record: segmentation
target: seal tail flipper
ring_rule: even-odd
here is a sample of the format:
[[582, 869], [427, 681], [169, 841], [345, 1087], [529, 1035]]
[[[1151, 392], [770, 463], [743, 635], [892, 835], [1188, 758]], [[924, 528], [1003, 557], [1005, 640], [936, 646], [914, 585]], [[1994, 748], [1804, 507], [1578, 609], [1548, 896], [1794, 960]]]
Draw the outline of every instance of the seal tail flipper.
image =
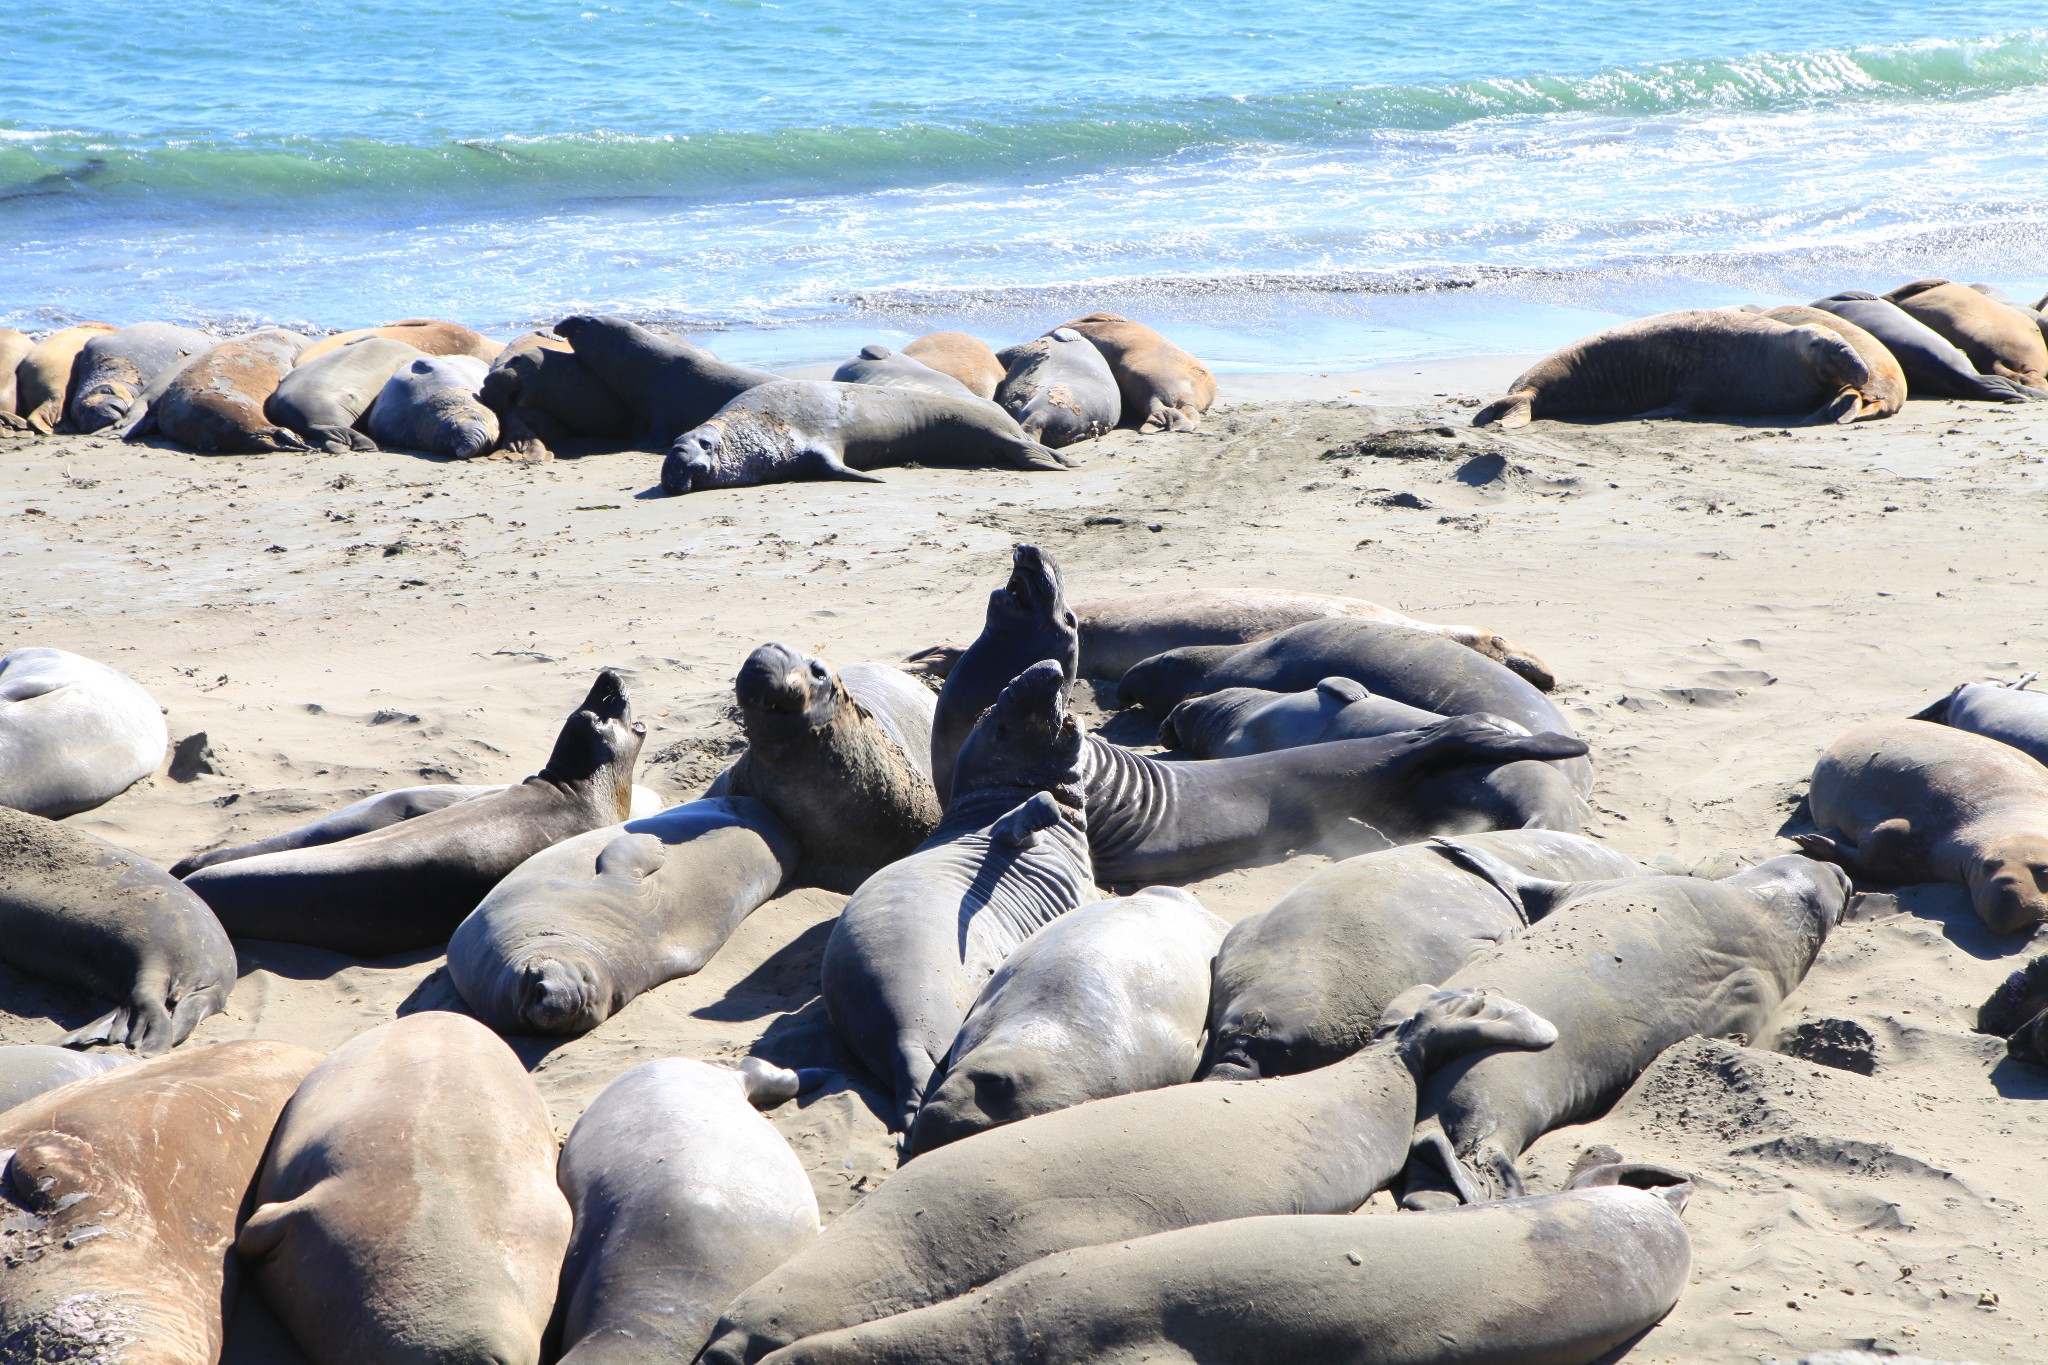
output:
[[1023, 469], [1057, 470], [1079, 466], [1083, 462], [1077, 457], [1068, 455], [1034, 440], [1018, 443], [1012, 452], [1012, 462], [1015, 467]]
[[1412, 733], [1417, 747], [1415, 759], [1432, 769], [1487, 761], [1498, 764], [1525, 759], [1557, 760], [1584, 756], [1590, 748], [1581, 738], [1552, 731], [1522, 732], [1507, 729], [1495, 720], [1478, 713], [1448, 718]]
[[1425, 1211], [1484, 1202], [1484, 1195], [1477, 1180], [1459, 1157], [1437, 1122], [1432, 1119], [1418, 1126], [1412, 1142], [1408, 1161], [1401, 1174], [1397, 1201], [1404, 1210]]
[[895, 1087], [896, 1111], [889, 1130], [900, 1134], [899, 1161], [908, 1159], [911, 1154], [908, 1144], [912, 1123], [924, 1097], [928, 1093], [937, 1065], [925, 1048], [906, 1037], [899, 1036], [892, 1060]]
[[748, 1056], [740, 1061], [737, 1067], [747, 1099], [756, 1109], [765, 1110], [773, 1108], [797, 1096], [803, 1087], [802, 1075], [797, 1071], [778, 1066], [758, 1056]]
[[115, 1042], [117, 1037], [125, 1039], [128, 1031], [128, 1019], [129, 1007], [124, 1005], [60, 1038], [57, 1045], [72, 1048], [84, 1048]]
[[1659, 1163], [1629, 1160], [1613, 1147], [1601, 1143], [1585, 1151], [1574, 1164], [1563, 1186], [1566, 1191], [1614, 1186], [1640, 1189], [1664, 1199], [1675, 1212], [1682, 1212], [1695, 1187], [1690, 1173]]
[[1946, 724], [1948, 710], [1966, 684], [1960, 684], [1950, 692], [1919, 712], [1913, 714], [1909, 719], [1925, 721], [1937, 724]]
[[216, 988], [208, 988], [187, 994], [177, 1002], [170, 1015], [170, 1040], [173, 1047], [186, 1041], [198, 1023], [225, 1008], [224, 998]]
[[1506, 431], [1528, 426], [1533, 419], [1533, 391], [1519, 390], [1482, 407], [1472, 420], [1473, 427], [1498, 426]]

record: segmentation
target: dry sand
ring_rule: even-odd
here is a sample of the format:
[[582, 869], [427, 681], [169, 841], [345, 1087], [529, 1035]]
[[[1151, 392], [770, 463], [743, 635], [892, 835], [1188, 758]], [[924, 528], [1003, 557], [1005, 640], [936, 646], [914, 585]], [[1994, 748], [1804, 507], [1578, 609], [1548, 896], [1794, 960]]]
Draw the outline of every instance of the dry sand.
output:
[[[1817, 752], [1852, 723], [1913, 712], [1957, 683], [2048, 664], [2041, 578], [2048, 539], [2048, 408], [1919, 403], [1889, 422], [1821, 430], [1721, 423], [1541, 424], [1507, 436], [1470, 431], [1469, 412], [1521, 368], [1503, 359], [1320, 377], [1235, 377], [1199, 434], [1101, 440], [1073, 474], [890, 470], [885, 487], [807, 484], [659, 499], [652, 455], [595, 457], [538, 467], [377, 454], [208, 458], [78, 437], [0, 444], [0, 646], [59, 645], [128, 671], [166, 706], [174, 740], [204, 731], [216, 771], [179, 783], [162, 773], [74, 823], [166, 864], [196, 849], [270, 834], [377, 790], [424, 781], [505, 782], [532, 772], [600, 664], [623, 668], [650, 731], [641, 780], [676, 801], [693, 796], [737, 747], [726, 706], [735, 665], [755, 643], [777, 638], [844, 663], [972, 637], [1015, 540], [1048, 547], [1077, 595], [1190, 583], [1326, 590], [1502, 631], [1546, 657], [1599, 765], [1592, 832], [1631, 856], [1704, 872], [1774, 852]], [[1670, 1317], [1625, 1354], [1631, 1362], [1758, 1361], [1853, 1345], [1983, 1363], [2048, 1359], [2048, 1074], [2004, 1059], [2001, 1042], [1971, 1032], [1975, 1005], [2042, 943], [1988, 936], [1954, 888], [1862, 897], [1769, 1038], [1675, 1047], [1600, 1123], [1552, 1134], [1529, 1159], [1538, 1184], [1554, 1183], [1593, 1140], [1697, 1171], [1695, 1281]], [[833, 1218], [893, 1168], [876, 1092], [835, 1048], [816, 996], [818, 962], [840, 895], [805, 888], [762, 907], [700, 976], [659, 989], [576, 1041], [516, 1040], [564, 1133], [604, 1082], [638, 1060], [676, 1054], [844, 1067], [845, 1081], [775, 1113]], [[329, 1048], [401, 1010], [459, 1006], [436, 954], [365, 964], [316, 950], [246, 942], [237, 992], [198, 1041], [266, 1035]], [[101, 1007], [0, 968], [0, 1041], [47, 1041]], [[1197, 884], [1202, 902], [1229, 920], [1263, 909], [1329, 858], [1305, 854]], [[227, 1357], [242, 1362], [297, 1359], [246, 1293]], [[1102, 713], [1112, 688], [1083, 709], [1122, 740], [1144, 743], [1148, 725]], [[1786, 1055], [1820, 1037], [1870, 1075]]]

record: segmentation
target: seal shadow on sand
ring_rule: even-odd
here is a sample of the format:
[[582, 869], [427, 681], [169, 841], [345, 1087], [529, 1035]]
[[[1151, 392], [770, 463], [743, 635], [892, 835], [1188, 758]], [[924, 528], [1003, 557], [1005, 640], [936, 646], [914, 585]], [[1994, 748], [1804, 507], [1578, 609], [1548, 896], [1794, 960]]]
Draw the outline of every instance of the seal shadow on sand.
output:
[[[11, 967], [0, 965], [0, 1010], [24, 1018], [46, 1018], [66, 1034], [102, 1017], [107, 1013], [109, 1002], [88, 992], [67, 987], [24, 974]], [[55, 1042], [55, 1037], [41, 1041]]]

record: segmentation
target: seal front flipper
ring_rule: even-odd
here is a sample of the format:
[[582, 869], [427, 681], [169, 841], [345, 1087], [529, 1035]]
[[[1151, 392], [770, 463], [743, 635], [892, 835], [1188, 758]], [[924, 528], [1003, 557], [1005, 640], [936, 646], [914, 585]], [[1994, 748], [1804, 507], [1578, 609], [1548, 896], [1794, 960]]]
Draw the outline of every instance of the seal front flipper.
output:
[[1000, 818], [989, 830], [993, 841], [1006, 847], [1022, 850], [1036, 847], [1042, 832], [1059, 824], [1060, 816], [1056, 799], [1049, 792], [1039, 792]]
[[282, 1245], [300, 1211], [301, 1199], [262, 1204], [251, 1214], [236, 1237], [235, 1250], [240, 1257], [253, 1262], [262, 1262]]
[[820, 446], [813, 445], [798, 452], [795, 458], [795, 467], [807, 475], [823, 480], [833, 480], [869, 483], [885, 483], [879, 476], [850, 468], [839, 453]]

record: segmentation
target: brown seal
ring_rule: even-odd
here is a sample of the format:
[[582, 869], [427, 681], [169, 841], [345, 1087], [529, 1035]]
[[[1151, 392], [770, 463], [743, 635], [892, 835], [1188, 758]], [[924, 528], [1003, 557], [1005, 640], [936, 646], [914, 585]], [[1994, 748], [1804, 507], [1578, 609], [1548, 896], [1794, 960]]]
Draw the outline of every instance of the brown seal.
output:
[[16, 412], [34, 432], [49, 434], [65, 421], [78, 359], [86, 344], [95, 336], [115, 331], [111, 324], [93, 321], [62, 329], [43, 337], [16, 368]]
[[2008, 378], [2033, 388], [2048, 386], [2048, 346], [2036, 316], [1965, 285], [1937, 278], [1915, 281], [1890, 292], [1883, 297], [1957, 346], [1980, 372]]
[[17, 370], [21, 363], [35, 347], [35, 340], [16, 330], [0, 328], [0, 430], [29, 430], [26, 421], [17, 415]]
[[1214, 376], [1202, 362], [1149, 327], [1113, 313], [1094, 313], [1062, 325], [1081, 333], [1099, 349], [1115, 375], [1122, 402], [1122, 423], [1144, 433], [1195, 430], [1201, 416], [1214, 402], [1218, 392]]
[[413, 318], [377, 327], [339, 333], [320, 338], [309, 344], [298, 360], [303, 364], [365, 337], [374, 336], [405, 342], [428, 355], [470, 355], [491, 365], [498, 357], [504, 346], [458, 324], [431, 319]]
[[145, 435], [152, 428], [165, 438], [197, 452], [246, 454], [311, 449], [299, 434], [273, 422], [266, 416], [265, 405], [306, 344], [305, 338], [289, 331], [269, 329], [220, 343], [200, 355], [182, 369], [130, 437]]
[[1892, 416], [1902, 409], [1908, 395], [1908, 382], [1900, 362], [1885, 345], [1869, 332], [1846, 318], [1818, 308], [1804, 305], [1786, 305], [1762, 311], [1762, 316], [1793, 326], [1820, 327], [1838, 336], [1852, 347], [1870, 370], [1872, 380], [1862, 389], [1867, 406], [1858, 418], [1869, 419]]
[[956, 379], [977, 397], [993, 400], [997, 388], [1004, 378], [1005, 368], [988, 345], [976, 337], [958, 331], [943, 331], [923, 335], [905, 345], [899, 352]]

